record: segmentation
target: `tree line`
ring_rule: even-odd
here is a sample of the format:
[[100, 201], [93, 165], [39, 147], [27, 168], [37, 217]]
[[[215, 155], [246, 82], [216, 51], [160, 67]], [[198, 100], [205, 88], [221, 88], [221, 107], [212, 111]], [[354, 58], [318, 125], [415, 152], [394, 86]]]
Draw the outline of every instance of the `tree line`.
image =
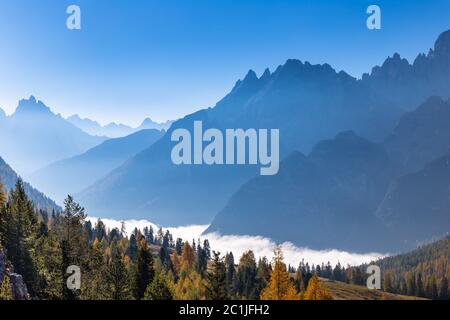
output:
[[[450, 269], [450, 236], [446, 235], [443, 239], [424, 245], [409, 253], [384, 258], [374, 262], [382, 271], [382, 286], [384, 291], [392, 293], [434, 299], [446, 300], [450, 299], [449, 285]], [[349, 277], [344, 280], [357, 284], [365, 284], [366, 278], [358, 276], [364, 274], [363, 271], [367, 269], [367, 265], [363, 265], [358, 267], [348, 268]]]
[[[89, 300], [108, 299], [116, 300], [143, 299], [155, 300], [182, 299], [236, 299], [301, 300], [332, 299], [332, 295], [318, 279], [322, 278], [365, 286], [367, 278], [367, 265], [356, 267], [326, 264], [311, 265], [302, 260], [297, 267], [285, 265], [281, 246], [275, 248], [272, 262], [265, 257], [257, 259], [252, 251], [246, 251], [237, 261], [231, 251], [223, 255], [211, 250], [208, 240], [187, 242], [179, 238], [174, 239], [171, 233], [160, 228], [156, 231], [150, 226], [140, 230], [136, 229], [128, 236], [125, 226], [109, 230], [100, 219], [93, 225], [86, 217], [85, 210], [69, 196], [65, 201], [63, 211], [50, 213], [36, 208], [26, 194], [23, 182], [19, 179], [14, 188], [7, 195], [0, 182], [0, 251], [6, 252], [9, 263], [9, 268], [22, 275], [32, 299], [66, 300], [79, 299]], [[393, 293], [438, 299], [449, 299], [448, 278], [450, 274], [450, 236], [442, 240], [407, 254], [383, 259], [376, 262], [382, 269], [384, 291]], [[79, 266], [82, 271], [81, 290], [70, 290], [67, 286], [67, 268], [72, 265]], [[10, 280], [6, 274], [0, 281], [0, 299], [12, 299]]]
[[[45, 212], [36, 208], [26, 194], [23, 182], [19, 179], [8, 195], [0, 184], [0, 251], [6, 252], [10, 270], [22, 275], [31, 299], [68, 300], [82, 299], [87, 300], [126, 300], [215, 299], [296, 299], [332, 299], [331, 295], [321, 284], [316, 274], [309, 271], [300, 276], [293, 274], [284, 262], [281, 246], [275, 249], [272, 263], [264, 257], [257, 260], [252, 251], [246, 251], [237, 262], [230, 251], [224, 255], [211, 250], [208, 240], [187, 242], [179, 238], [174, 239], [170, 232], [147, 227], [142, 230], [135, 229], [129, 236], [124, 226], [109, 230], [100, 219], [94, 225], [86, 219], [85, 210], [69, 195], [65, 201], [62, 212]], [[70, 290], [67, 285], [67, 268], [73, 265], [79, 266], [82, 271], [80, 290]], [[0, 299], [13, 299], [10, 280], [6, 273], [0, 283]]]

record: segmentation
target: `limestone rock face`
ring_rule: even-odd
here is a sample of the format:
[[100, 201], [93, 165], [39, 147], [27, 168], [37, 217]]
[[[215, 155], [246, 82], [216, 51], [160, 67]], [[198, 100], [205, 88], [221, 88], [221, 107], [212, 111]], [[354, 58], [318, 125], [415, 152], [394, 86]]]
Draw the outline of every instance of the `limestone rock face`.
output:
[[15, 300], [27, 300], [28, 298], [28, 292], [27, 287], [23, 280], [23, 278], [20, 274], [12, 273], [8, 275], [10, 277], [13, 296]]
[[3, 280], [5, 275], [10, 278], [12, 292], [15, 300], [27, 300], [29, 297], [27, 287], [24, 281], [22, 276], [18, 274], [12, 272], [11, 268], [9, 268], [7, 259], [6, 255], [4, 251], [0, 251], [0, 285]]

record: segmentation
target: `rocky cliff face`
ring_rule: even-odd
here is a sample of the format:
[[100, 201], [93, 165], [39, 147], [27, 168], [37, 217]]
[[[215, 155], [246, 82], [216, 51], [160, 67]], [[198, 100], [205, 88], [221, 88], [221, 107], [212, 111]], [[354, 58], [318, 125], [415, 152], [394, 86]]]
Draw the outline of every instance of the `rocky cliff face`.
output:
[[5, 276], [8, 276], [10, 279], [12, 293], [15, 300], [27, 300], [29, 297], [27, 288], [22, 276], [13, 272], [13, 269], [8, 263], [6, 255], [4, 251], [0, 251], [0, 284], [1, 284]]

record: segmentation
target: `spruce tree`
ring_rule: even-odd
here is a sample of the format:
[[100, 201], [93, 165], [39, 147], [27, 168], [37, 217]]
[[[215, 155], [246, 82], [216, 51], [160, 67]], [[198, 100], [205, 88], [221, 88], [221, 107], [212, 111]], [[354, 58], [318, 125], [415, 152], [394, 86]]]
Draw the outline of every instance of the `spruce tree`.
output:
[[256, 299], [258, 298], [256, 286], [257, 267], [254, 254], [252, 251], [246, 251], [241, 257], [237, 268], [236, 275], [235, 292], [239, 298], [248, 299]]
[[226, 274], [226, 281], [229, 295], [234, 297], [234, 287], [236, 276], [236, 271], [235, 266], [234, 257], [232, 252], [226, 254], [225, 258]]
[[22, 275], [24, 280], [31, 295], [34, 296], [37, 294], [38, 286], [38, 276], [34, 258], [33, 256], [38, 224], [37, 217], [32, 201], [28, 198], [25, 192], [23, 181], [19, 178], [13, 191], [12, 190], [8, 201], [4, 218], [6, 226], [5, 239], [8, 257], [14, 267], [16, 272]]
[[105, 278], [109, 288], [109, 298], [115, 300], [127, 300], [131, 298], [129, 282], [129, 277], [124, 263], [123, 258], [117, 246], [118, 245], [113, 244], [111, 251], [111, 258], [107, 265]]
[[256, 282], [255, 294], [258, 298], [260, 296], [262, 291], [268, 284], [270, 279], [271, 269], [270, 263], [268, 261], [266, 257], [264, 257], [259, 259], [257, 267]]
[[148, 286], [153, 279], [154, 275], [153, 262], [153, 258], [148, 245], [145, 240], [141, 240], [137, 255], [136, 262], [135, 288], [135, 299], [142, 299]]
[[69, 195], [64, 202], [64, 209], [60, 226], [61, 228], [61, 271], [63, 278], [62, 288], [63, 294], [63, 299], [68, 300], [78, 299], [80, 292], [68, 289], [67, 286], [67, 280], [70, 275], [67, 272], [67, 268], [72, 265], [75, 265], [81, 268], [84, 264], [87, 253], [87, 234], [84, 233], [83, 225], [86, 217], [84, 210], [84, 208], [74, 201], [73, 197]]
[[213, 251], [213, 257], [211, 269], [207, 274], [206, 297], [211, 300], [226, 300], [229, 298], [226, 277], [226, 267], [222, 257], [220, 257], [220, 252]]

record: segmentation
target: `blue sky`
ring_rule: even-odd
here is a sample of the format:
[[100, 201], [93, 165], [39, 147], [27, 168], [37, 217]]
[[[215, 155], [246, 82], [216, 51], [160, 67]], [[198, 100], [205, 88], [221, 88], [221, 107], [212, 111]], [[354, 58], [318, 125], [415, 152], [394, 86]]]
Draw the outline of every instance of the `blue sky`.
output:
[[[381, 1], [349, 0], [99, 0], [16, 0], [0, 2], [0, 106], [10, 114], [15, 108], [18, 100], [32, 94], [43, 101], [55, 111], [66, 116], [75, 113], [103, 122], [115, 121], [135, 125], [148, 116], [158, 120], [177, 118], [203, 107], [212, 106], [231, 89], [237, 79], [242, 78], [250, 68], [260, 74], [267, 66], [272, 70], [290, 58], [296, 58], [313, 63], [328, 63], [338, 70], [344, 70], [357, 78], [396, 51], [411, 61], [419, 52], [427, 52], [440, 32], [450, 29], [450, 0], [395, 0]], [[378, 4], [382, 10], [382, 31], [371, 31], [366, 28], [366, 8], [371, 4]], [[66, 7], [71, 4], [80, 5], [82, 13], [82, 31], [66, 30]]]

